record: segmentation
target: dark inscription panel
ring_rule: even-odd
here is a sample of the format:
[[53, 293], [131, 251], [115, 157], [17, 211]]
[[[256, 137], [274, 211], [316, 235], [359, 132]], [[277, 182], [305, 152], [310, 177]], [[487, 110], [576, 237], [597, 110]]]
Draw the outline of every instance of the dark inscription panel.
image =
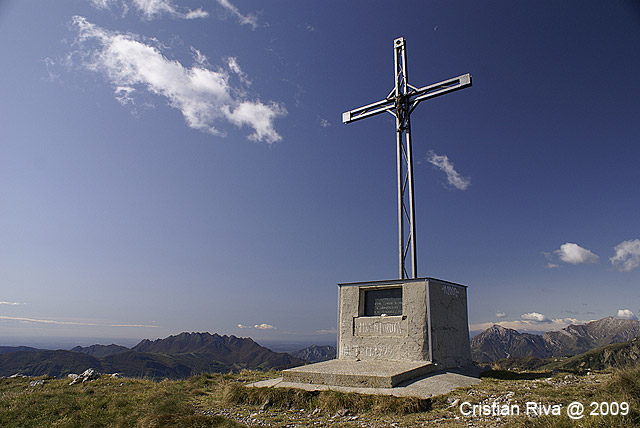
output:
[[395, 288], [372, 290], [365, 290], [365, 316], [379, 316], [383, 314], [393, 316], [402, 315], [402, 288], [400, 287]]

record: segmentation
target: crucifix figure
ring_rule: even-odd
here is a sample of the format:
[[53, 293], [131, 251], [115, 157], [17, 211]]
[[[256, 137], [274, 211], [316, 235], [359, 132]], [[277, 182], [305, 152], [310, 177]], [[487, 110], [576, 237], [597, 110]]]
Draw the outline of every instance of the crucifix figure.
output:
[[406, 45], [404, 38], [400, 37], [394, 40], [395, 82], [395, 86], [386, 98], [377, 102], [343, 113], [343, 123], [349, 123], [385, 112], [392, 113], [396, 118], [397, 154], [398, 204], [399, 247], [399, 273], [400, 279], [409, 278], [406, 265], [408, 253], [411, 253], [411, 268], [412, 278], [417, 278], [416, 245], [413, 172], [412, 165], [412, 151], [410, 125], [410, 115], [421, 101], [442, 95], [471, 86], [471, 77], [469, 73], [421, 88], [416, 88], [408, 83], [407, 70]]

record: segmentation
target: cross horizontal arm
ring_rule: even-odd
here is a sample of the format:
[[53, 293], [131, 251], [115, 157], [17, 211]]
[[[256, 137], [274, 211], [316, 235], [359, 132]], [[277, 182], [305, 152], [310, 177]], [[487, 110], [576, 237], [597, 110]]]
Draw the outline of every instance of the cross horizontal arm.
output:
[[390, 111], [394, 109], [395, 105], [395, 101], [392, 97], [391, 99], [384, 99], [374, 103], [348, 111], [343, 113], [343, 123], [347, 124], [368, 117], [382, 113], [386, 111]]
[[468, 73], [463, 75], [424, 87], [418, 89], [407, 94], [411, 99], [411, 110], [413, 110], [421, 101], [456, 91], [472, 85], [471, 75]]
[[[421, 101], [456, 91], [472, 85], [471, 75], [468, 73], [463, 75], [417, 89], [415, 89], [405, 95], [409, 100], [411, 112]], [[359, 120], [385, 112], [389, 112], [393, 114], [396, 106], [396, 100], [391, 95], [387, 98], [343, 113], [343, 123], [347, 124]]]

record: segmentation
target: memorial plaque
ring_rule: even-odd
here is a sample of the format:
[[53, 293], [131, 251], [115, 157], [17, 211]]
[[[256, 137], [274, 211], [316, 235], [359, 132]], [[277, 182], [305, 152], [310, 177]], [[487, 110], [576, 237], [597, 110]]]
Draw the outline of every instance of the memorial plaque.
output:
[[366, 290], [364, 295], [365, 305], [365, 316], [380, 316], [384, 314], [390, 316], [395, 316], [402, 315], [402, 288], [400, 287], [393, 288], [370, 290]]

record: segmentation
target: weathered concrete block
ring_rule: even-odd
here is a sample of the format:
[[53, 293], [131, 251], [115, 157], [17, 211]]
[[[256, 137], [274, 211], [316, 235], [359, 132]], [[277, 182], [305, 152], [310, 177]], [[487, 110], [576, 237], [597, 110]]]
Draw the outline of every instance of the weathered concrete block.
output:
[[441, 369], [464, 366], [471, 363], [468, 324], [466, 286], [432, 278], [412, 279], [339, 284], [338, 360], [362, 361], [369, 360], [415, 362], [433, 362]]

